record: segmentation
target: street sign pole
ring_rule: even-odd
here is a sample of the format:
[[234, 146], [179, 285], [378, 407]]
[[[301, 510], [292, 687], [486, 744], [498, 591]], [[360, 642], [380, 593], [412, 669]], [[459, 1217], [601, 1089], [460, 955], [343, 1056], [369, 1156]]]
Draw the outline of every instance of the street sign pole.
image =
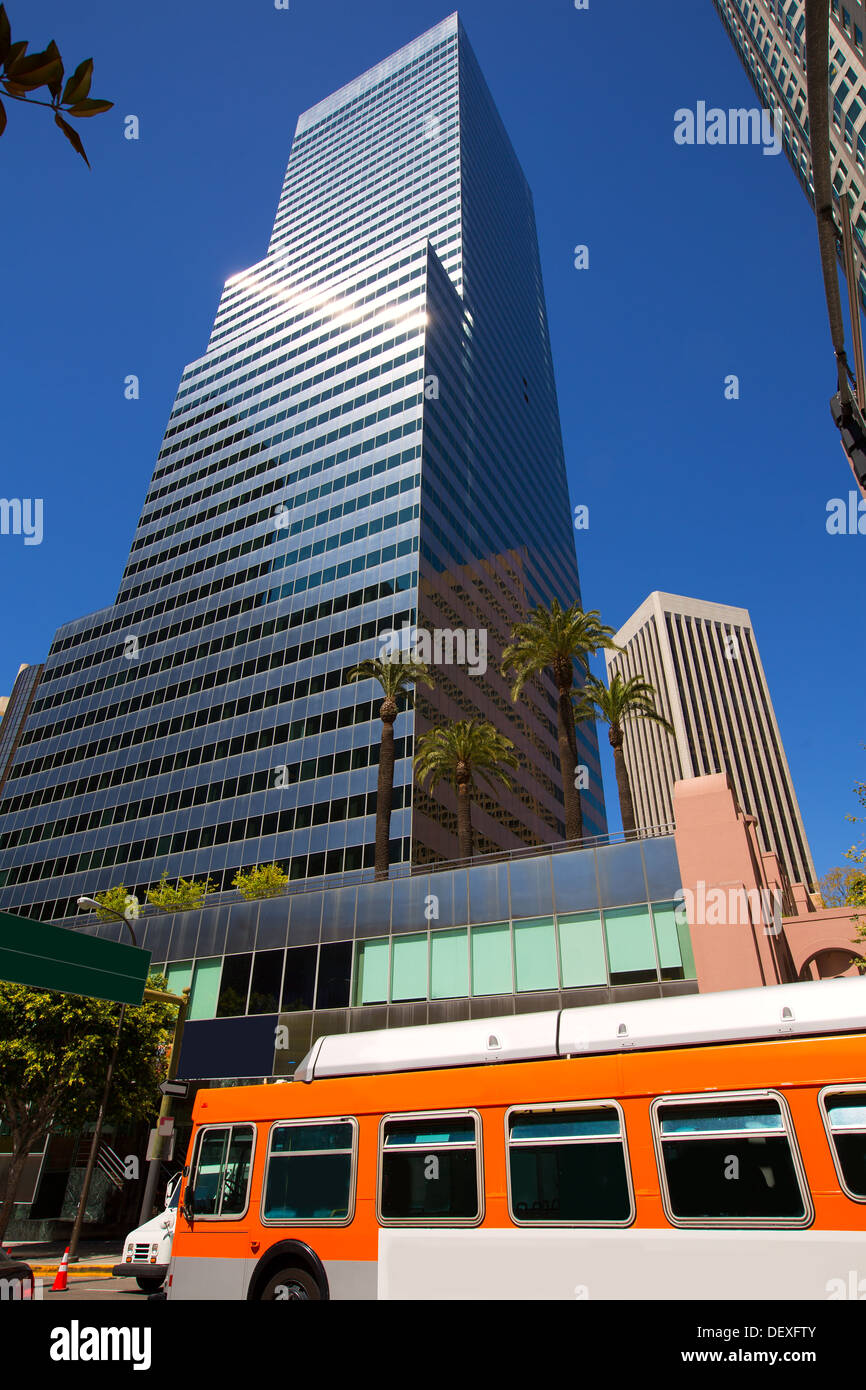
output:
[[125, 1002], [121, 1006], [119, 1019], [112, 1052], [107, 1069], [104, 1089], [84, 1176], [81, 1194], [68, 1248], [70, 1262], [77, 1258], [77, 1249], [81, 1230], [85, 1215], [91, 1180], [101, 1141], [102, 1132], [115, 1064], [117, 1059], [126, 1006]]
[[[171, 1115], [173, 1096], [169, 1086], [176, 1076], [179, 1062], [182, 1039], [189, 1003], [190, 991], [188, 987], [182, 991], [181, 1000], [178, 1004], [178, 1010], [166, 1081], [158, 1118], [163, 1119]], [[149, 1161], [147, 1177], [139, 1221], [140, 1225], [150, 1220], [154, 1196], [166, 1143], [166, 1139], [157, 1133], [154, 1149], [154, 1157]]]
[[[151, 960], [150, 952], [124, 942], [109, 941], [87, 933], [0, 912], [0, 980], [16, 983], [38, 989], [50, 990], [132, 1005], [141, 1004]], [[130, 924], [125, 922], [130, 935], [134, 937]]]

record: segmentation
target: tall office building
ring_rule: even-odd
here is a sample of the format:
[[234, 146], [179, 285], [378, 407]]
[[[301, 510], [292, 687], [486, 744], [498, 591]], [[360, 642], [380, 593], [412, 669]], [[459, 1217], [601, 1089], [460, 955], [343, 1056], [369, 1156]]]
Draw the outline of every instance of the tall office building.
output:
[[[577, 566], [531, 194], [459, 20], [456, 14], [302, 115], [298, 123], [267, 256], [227, 282], [206, 353], [184, 370], [115, 603], [58, 630], [0, 801], [0, 906], [46, 919], [70, 914], [76, 897], [121, 881], [142, 891], [162, 874], [205, 877], [227, 888], [238, 868], [278, 860], [298, 879], [356, 869], [373, 863], [379, 687], [345, 684], [348, 669], [381, 651], [384, 632], [420, 627], [432, 643], [436, 680], [397, 721], [392, 861], [426, 862], [457, 855], [455, 800], [450, 786], [413, 797], [411, 759], [418, 734], [443, 718], [482, 713], [513, 738], [522, 759], [515, 795], [482, 796], [474, 810], [479, 851], [545, 843], [564, 838], [553, 687], [540, 679], [514, 707], [497, 661], [513, 622], [539, 601], [580, 599]], [[587, 834], [606, 830], [595, 733], [582, 732], [581, 756], [591, 775], [583, 800]]]
[[0, 790], [4, 784], [27, 719], [43, 669], [41, 665], [22, 664], [19, 668], [11, 695], [0, 701], [0, 761]]
[[756, 817], [760, 849], [776, 852], [791, 881], [812, 885], [815, 871], [748, 610], [655, 592], [638, 608], [615, 636], [624, 653], [606, 653], [608, 674], [643, 675], [657, 690], [659, 707], [675, 730], [674, 738], [649, 720], [629, 721], [624, 750], [634, 797], [637, 824], [647, 827], [667, 825], [673, 821], [673, 785], [675, 780], [728, 771], [741, 809]]
[[[805, 0], [712, 0], [762, 105], [783, 112], [783, 148], [810, 202], [814, 206], [805, 67]], [[861, 302], [866, 307], [866, 67], [864, 48], [866, 17], [863, 0], [830, 0], [830, 44], [829, 61], [832, 173], [836, 198], [847, 188], [854, 234], [854, 250]]]

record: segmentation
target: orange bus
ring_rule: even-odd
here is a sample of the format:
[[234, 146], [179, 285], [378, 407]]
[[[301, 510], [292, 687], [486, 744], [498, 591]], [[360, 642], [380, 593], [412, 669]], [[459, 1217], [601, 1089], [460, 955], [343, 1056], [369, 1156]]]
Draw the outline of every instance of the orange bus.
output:
[[169, 1299], [303, 1300], [332, 1298], [829, 1299], [866, 1296], [866, 978], [852, 978], [319, 1038], [289, 1082], [199, 1091], [166, 1292]]

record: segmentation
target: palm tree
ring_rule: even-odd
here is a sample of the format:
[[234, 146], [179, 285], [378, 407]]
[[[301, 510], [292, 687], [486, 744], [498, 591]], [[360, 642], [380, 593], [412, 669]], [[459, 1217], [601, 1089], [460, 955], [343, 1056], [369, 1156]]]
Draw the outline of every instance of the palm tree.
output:
[[611, 678], [609, 688], [596, 676], [590, 675], [586, 680], [575, 715], [577, 721], [598, 718], [609, 727], [609, 741], [613, 750], [618, 790], [624, 831], [636, 830], [632, 793], [623, 751], [624, 723], [627, 719], [643, 718], [657, 723], [670, 734], [674, 733], [673, 727], [658, 711], [655, 704], [656, 691], [640, 674], [624, 679], [616, 672]]
[[573, 699], [574, 663], [588, 673], [588, 657], [603, 648], [616, 651], [622, 650], [612, 641], [615, 630], [601, 623], [599, 611], [584, 612], [576, 603], [565, 609], [555, 598], [549, 608], [540, 605], [530, 612], [526, 621], [516, 625], [512, 632], [512, 641], [503, 652], [502, 673], [515, 672], [510, 696], [515, 702], [527, 680], [549, 668], [552, 672], [558, 695], [557, 714], [558, 734], [567, 840], [582, 839], [583, 827], [579, 793], [575, 784], [577, 753]]
[[433, 682], [426, 664], [407, 656], [406, 660], [373, 658], [363, 662], [349, 672], [346, 679], [349, 683], [372, 678], [380, 684], [384, 697], [379, 709], [382, 726], [378, 772], [376, 812], [375, 862], [375, 880], [387, 879], [389, 870], [389, 839], [393, 792], [394, 762], [394, 724], [399, 711], [399, 700], [408, 687], [421, 683], [432, 686]]
[[506, 769], [520, 766], [513, 743], [488, 721], [474, 718], [449, 723], [429, 730], [419, 741], [414, 761], [416, 774], [420, 785], [428, 784], [431, 792], [441, 780], [448, 780], [456, 790], [459, 857], [467, 860], [473, 856], [473, 835], [471, 821], [471, 806], [477, 776], [490, 784], [499, 781], [509, 790], [513, 790], [513, 782]]

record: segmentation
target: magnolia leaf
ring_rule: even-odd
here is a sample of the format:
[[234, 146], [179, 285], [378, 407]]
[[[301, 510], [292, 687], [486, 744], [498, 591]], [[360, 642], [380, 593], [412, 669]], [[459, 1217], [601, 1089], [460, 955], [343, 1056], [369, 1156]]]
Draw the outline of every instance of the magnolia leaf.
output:
[[1, 137], [6, 128], [7, 120], [5, 109], [0, 101], [0, 135]]
[[75, 149], [85, 161], [89, 169], [90, 167], [83, 145], [79, 136], [75, 129], [65, 122], [59, 114], [55, 112], [55, 124], [61, 129]]
[[44, 50], [25, 55], [26, 43], [14, 47], [22, 50], [13, 57], [10, 53], [10, 58], [7, 64], [7, 72], [9, 76], [15, 77], [24, 76], [51, 61], [50, 56]]
[[67, 108], [67, 113], [77, 117], [91, 117], [109, 110], [113, 107], [114, 103], [95, 99], [85, 99]]
[[58, 94], [62, 81], [63, 69], [61, 61], [42, 66], [31, 73], [17, 74], [10, 84], [25, 92], [32, 92], [44, 86], [50, 89], [53, 95]]
[[10, 65], [19, 59], [26, 51], [28, 45], [27, 41], [21, 41], [10, 45], [10, 47], [5, 59], [5, 66], [8, 73]]
[[8, 56], [11, 45], [11, 32], [9, 20], [5, 10], [5, 5], [0, 4], [0, 63], [4, 62]]
[[59, 70], [55, 77], [46, 83], [51, 93], [55, 100], [59, 100], [62, 87], [64, 71], [64, 67], [61, 55], [55, 41], [51, 40], [47, 47], [46, 52], [52, 60], [58, 64]]
[[64, 105], [70, 103], [74, 104], [83, 101], [89, 94], [93, 70], [93, 59], [88, 59], [79, 64], [67, 82], [63, 94], [62, 100]]
[[7, 65], [7, 74], [15, 84], [29, 90], [33, 90], [44, 85], [50, 87], [57, 85], [62, 81], [63, 65], [59, 58], [52, 58], [48, 52], [20, 57], [13, 65]]

